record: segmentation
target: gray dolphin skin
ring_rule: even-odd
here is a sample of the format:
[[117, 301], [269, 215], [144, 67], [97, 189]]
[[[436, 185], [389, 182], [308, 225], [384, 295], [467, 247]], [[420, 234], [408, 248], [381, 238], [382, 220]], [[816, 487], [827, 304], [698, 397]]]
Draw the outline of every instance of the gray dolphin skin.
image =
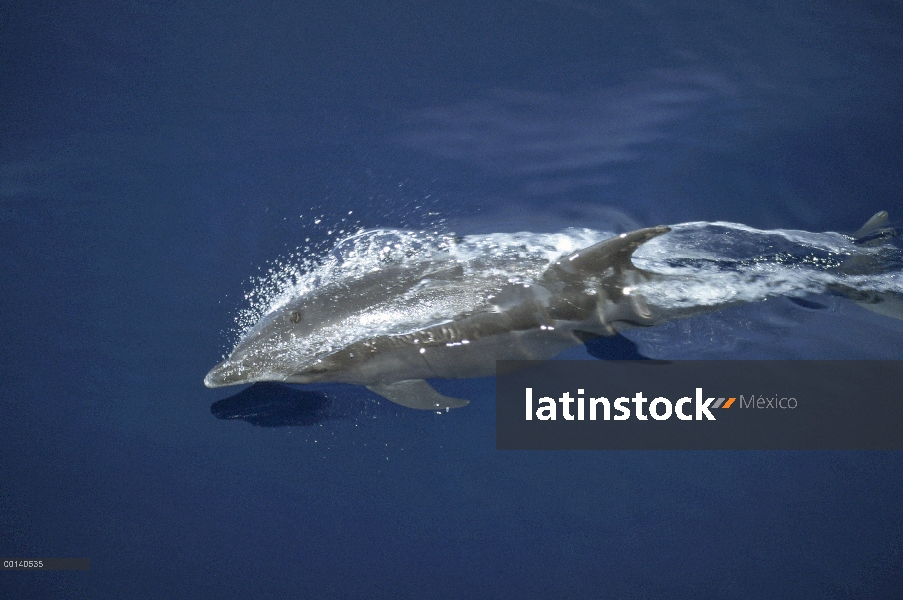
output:
[[654, 324], [656, 319], [639, 295], [630, 295], [630, 287], [656, 276], [634, 267], [629, 257], [642, 243], [671, 230], [663, 225], [623, 234], [558, 259], [532, 284], [512, 283], [484, 292], [493, 300], [472, 314], [452, 315], [455, 319], [418, 330], [358, 340], [312, 362], [305, 356], [294, 357], [295, 342], [306, 338], [354, 313], [362, 313], [390, 297], [407, 293], [427, 279], [466, 284], [462, 270], [453, 265], [436, 269], [436, 265], [391, 265], [374, 273], [308, 294], [263, 317], [239, 343], [228, 358], [213, 368], [203, 381], [209, 388], [258, 381], [278, 381], [292, 383], [341, 382], [363, 385], [391, 401], [411, 408], [436, 410], [465, 406], [468, 401], [442, 396], [423, 380], [429, 378], [468, 378], [494, 375], [496, 359], [545, 359], [586, 341], [586, 332], [604, 337], [633, 326]]
[[[507, 278], [505, 274], [481, 279], [461, 266], [460, 261], [433, 258], [416, 261], [387, 262], [376, 268], [311, 287], [266, 313], [250, 328], [228, 357], [209, 372], [204, 381], [209, 388], [261, 381], [296, 383], [338, 382], [362, 385], [390, 401], [413, 409], [436, 410], [462, 407], [469, 402], [441, 395], [424, 380], [431, 378], [470, 378], [494, 375], [496, 360], [546, 359], [590, 339], [723, 308], [726, 304], [664, 309], [649, 305], [635, 287], [666, 279], [665, 275], [645, 271], [632, 264], [631, 255], [644, 243], [671, 230], [665, 225], [624, 233], [542, 264], [528, 280]], [[870, 235], [886, 224], [886, 214], [879, 213], [857, 235]], [[419, 311], [431, 310], [429, 318], [419, 318]], [[448, 301], [448, 313], [441, 312]]]

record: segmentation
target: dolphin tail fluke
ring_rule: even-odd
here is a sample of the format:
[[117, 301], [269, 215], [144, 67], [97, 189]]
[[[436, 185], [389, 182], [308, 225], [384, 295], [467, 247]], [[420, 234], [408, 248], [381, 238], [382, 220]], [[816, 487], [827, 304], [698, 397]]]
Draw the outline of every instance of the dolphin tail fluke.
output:
[[436, 391], [425, 381], [421, 379], [413, 379], [390, 383], [383, 383], [368, 385], [367, 388], [377, 394], [397, 404], [410, 408], [421, 410], [439, 410], [463, 407], [467, 405], [470, 401], [445, 396]]

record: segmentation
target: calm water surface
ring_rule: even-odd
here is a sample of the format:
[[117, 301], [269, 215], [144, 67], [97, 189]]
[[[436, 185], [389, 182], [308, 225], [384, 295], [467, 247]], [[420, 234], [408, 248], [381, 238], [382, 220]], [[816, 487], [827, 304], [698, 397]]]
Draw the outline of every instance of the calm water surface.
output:
[[[726, 221], [761, 229], [852, 232], [879, 209], [903, 220], [903, 10], [899, 2], [563, 1], [523, 2], [196, 3], [185, 9], [144, 2], [17, 4], [0, 7], [0, 428], [0, 554], [6, 557], [88, 557], [90, 572], [1, 573], [0, 596], [12, 598], [763, 598], [892, 598], [901, 587], [903, 461], [899, 453], [704, 452], [496, 452], [493, 378], [437, 382], [444, 394], [471, 399], [470, 407], [438, 416], [403, 410], [353, 386], [326, 386], [343, 418], [304, 427], [265, 428], [215, 419], [209, 406], [233, 391], [204, 389], [203, 376], [231, 347], [244, 312], [267, 290], [259, 281], [272, 266], [323, 255], [348, 232], [378, 227], [470, 235], [523, 231], [546, 233], [576, 227], [615, 232], [665, 223]], [[903, 321], [881, 317], [839, 297], [824, 296], [820, 310], [776, 298], [628, 334], [647, 355], [663, 358], [903, 358]]]

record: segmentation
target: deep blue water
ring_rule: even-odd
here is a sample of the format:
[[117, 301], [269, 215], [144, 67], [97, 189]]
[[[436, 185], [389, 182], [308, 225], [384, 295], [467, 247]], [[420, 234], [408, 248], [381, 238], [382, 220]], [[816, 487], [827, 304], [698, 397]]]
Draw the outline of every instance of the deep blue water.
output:
[[[328, 250], [343, 227], [427, 228], [464, 234], [497, 231], [554, 231], [570, 226], [616, 230], [687, 221], [733, 221], [756, 227], [851, 232], [882, 208], [900, 225], [903, 209], [903, 6], [898, 2], [585, 2], [507, 2], [190, 3], [186, 8], [143, 2], [4, 4], [0, 10], [0, 552], [5, 557], [88, 557], [90, 572], [0, 572], [2, 598], [821, 598], [894, 598], [903, 590], [903, 455], [877, 452], [496, 452], [493, 379], [438, 382], [442, 392], [472, 400], [470, 407], [440, 415], [409, 412], [354, 386], [327, 386], [343, 416], [308, 427], [265, 428], [213, 418], [209, 405], [235, 391], [204, 389], [203, 376], [234, 343], [234, 321], [261, 270], [298, 249]], [[628, 334], [647, 354], [662, 358], [903, 358], [903, 322], [877, 315], [841, 298], [828, 298], [826, 310], [811, 310], [780, 298]]]

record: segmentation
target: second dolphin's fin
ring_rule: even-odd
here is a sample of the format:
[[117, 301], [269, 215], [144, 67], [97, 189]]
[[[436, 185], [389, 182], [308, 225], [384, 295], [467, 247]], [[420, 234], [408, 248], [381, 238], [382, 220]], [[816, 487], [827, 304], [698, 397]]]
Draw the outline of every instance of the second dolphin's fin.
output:
[[381, 383], [368, 385], [367, 388], [377, 394], [397, 404], [410, 408], [422, 410], [438, 410], [463, 407], [467, 405], [470, 401], [445, 396], [436, 391], [425, 381], [421, 379], [413, 379], [390, 383]]
[[859, 239], [865, 237], [879, 230], [888, 226], [888, 222], [889, 216], [887, 211], [880, 211], [874, 215], [858, 230], [852, 234], [852, 238]]
[[859, 245], [868, 246], [878, 245], [897, 234], [897, 230], [889, 225], [889, 216], [887, 211], [880, 211], [871, 217], [861, 228], [851, 235], [854, 242]]
[[[855, 244], [862, 246], [878, 246], [898, 234], [897, 230], [888, 225], [888, 212], [880, 211], [870, 218], [861, 228], [851, 235]], [[848, 275], [863, 275], [881, 272], [881, 264], [875, 256], [864, 254], [857, 254], [850, 257], [841, 264], [838, 270], [842, 273]]]
[[[828, 286], [829, 290], [847, 297], [855, 301], [864, 308], [887, 317], [903, 320], [903, 298], [891, 292], [864, 292], [853, 287], [841, 284], [833, 284]], [[888, 212], [880, 211], [873, 216], [858, 230], [852, 234], [854, 243], [864, 246], [877, 246], [893, 236], [898, 235], [898, 231], [889, 225]], [[880, 272], [881, 264], [873, 255], [855, 255], [844, 262], [837, 270], [846, 275], [864, 275]]]

